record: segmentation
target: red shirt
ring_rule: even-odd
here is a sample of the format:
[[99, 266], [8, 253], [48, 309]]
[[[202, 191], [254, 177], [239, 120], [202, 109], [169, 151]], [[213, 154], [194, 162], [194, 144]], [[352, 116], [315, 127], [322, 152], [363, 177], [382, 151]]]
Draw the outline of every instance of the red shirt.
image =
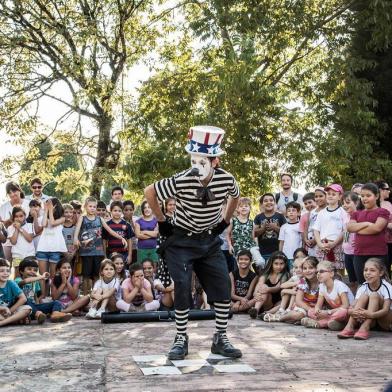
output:
[[[354, 255], [378, 256], [382, 256], [388, 253], [386, 238], [386, 227], [381, 232], [377, 234], [367, 235], [356, 233], [355, 241], [354, 246]], [[358, 223], [364, 222], [368, 222], [375, 223], [379, 217], [389, 220], [390, 212], [383, 208], [377, 208], [373, 210], [366, 210], [356, 211], [351, 214], [351, 219], [356, 221]]]

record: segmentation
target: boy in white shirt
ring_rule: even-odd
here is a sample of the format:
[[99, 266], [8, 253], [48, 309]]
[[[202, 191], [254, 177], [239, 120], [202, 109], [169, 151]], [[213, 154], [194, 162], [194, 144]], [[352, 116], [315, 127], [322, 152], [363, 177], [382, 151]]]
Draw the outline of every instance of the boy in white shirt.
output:
[[299, 218], [301, 211], [301, 205], [296, 202], [289, 202], [286, 207], [286, 216], [287, 222], [281, 227], [279, 235], [279, 250], [283, 252], [287, 257], [289, 261], [289, 269], [291, 270], [293, 262], [293, 255], [296, 249], [302, 246], [302, 238], [299, 226]]

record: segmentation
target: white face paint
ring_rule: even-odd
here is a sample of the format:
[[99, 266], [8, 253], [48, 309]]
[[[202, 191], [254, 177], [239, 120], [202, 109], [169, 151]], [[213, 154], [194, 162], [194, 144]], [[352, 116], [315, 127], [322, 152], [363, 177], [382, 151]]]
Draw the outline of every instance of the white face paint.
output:
[[195, 154], [191, 154], [191, 163], [192, 169], [197, 169], [198, 171], [198, 177], [201, 181], [202, 180], [206, 179], [210, 174], [212, 170], [212, 167], [211, 162], [207, 157]]

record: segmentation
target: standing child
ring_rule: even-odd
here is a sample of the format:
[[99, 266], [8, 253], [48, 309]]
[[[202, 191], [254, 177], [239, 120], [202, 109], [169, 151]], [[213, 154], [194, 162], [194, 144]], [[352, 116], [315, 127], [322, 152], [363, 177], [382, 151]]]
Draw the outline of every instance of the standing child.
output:
[[315, 307], [318, 297], [319, 288], [317, 276], [317, 271], [318, 259], [312, 256], [308, 256], [303, 260], [302, 271], [303, 276], [298, 283], [294, 309], [281, 316], [280, 321], [290, 323], [299, 323], [301, 319], [307, 316], [309, 310]]
[[101, 262], [104, 258], [104, 251], [102, 233], [102, 228], [106, 229], [109, 234], [120, 240], [125, 248], [127, 245], [127, 241], [109, 227], [103, 218], [98, 216], [96, 211], [97, 205], [97, 200], [93, 197], [88, 197], [85, 202], [84, 206], [85, 210], [85, 215], [79, 217], [74, 234], [74, 245], [78, 248], [82, 261], [83, 291], [83, 295], [88, 295], [91, 289], [92, 282], [98, 279], [100, 272]]
[[156, 251], [157, 244], [158, 230], [157, 219], [153, 216], [152, 211], [147, 201], [142, 201], [141, 207], [142, 217], [137, 220], [135, 224], [135, 233], [138, 239], [137, 263], [140, 264], [146, 259], [151, 259], [154, 263], [158, 263], [158, 255]]
[[73, 275], [70, 257], [69, 256], [61, 259], [59, 263], [56, 266], [56, 274], [51, 285], [51, 293], [53, 300], [60, 301], [62, 312], [67, 313], [78, 314], [80, 310], [87, 306], [89, 302], [89, 297], [84, 295], [82, 298], [79, 294], [80, 282], [79, 278]]
[[364, 281], [363, 271], [365, 262], [373, 256], [382, 260], [386, 260], [388, 249], [386, 239], [386, 229], [389, 219], [389, 211], [379, 207], [379, 189], [374, 183], [368, 183], [362, 186], [361, 195], [361, 199], [364, 209], [356, 211], [351, 214], [351, 219], [347, 226], [347, 231], [351, 233], [356, 233], [354, 247], [354, 267], [357, 279], [361, 285]]
[[249, 218], [250, 214], [251, 206], [251, 199], [243, 197], [239, 199], [239, 203], [237, 209], [237, 216], [232, 219], [229, 226], [227, 230], [227, 239], [229, 247], [229, 252], [236, 257], [240, 250], [248, 250], [256, 245], [253, 238], [253, 221]]
[[8, 228], [8, 238], [12, 245], [11, 252], [13, 261], [13, 265], [15, 269], [15, 277], [19, 276], [19, 265], [24, 258], [30, 256], [35, 256], [35, 249], [33, 241], [34, 231], [32, 223], [26, 223], [26, 214], [24, 210], [18, 206], [14, 206], [11, 214], [12, 224]]
[[311, 241], [308, 237], [308, 231], [310, 214], [317, 206], [315, 202], [315, 193], [311, 192], [308, 193], [303, 196], [304, 209], [305, 207], [305, 212], [301, 214], [299, 225], [299, 230], [301, 233], [303, 243], [306, 248], [306, 241]]
[[252, 299], [255, 286], [257, 282], [257, 275], [251, 269], [252, 255], [250, 251], [245, 249], [246, 250], [240, 250], [237, 255], [238, 267], [239, 268], [229, 273], [231, 282], [231, 297], [232, 303], [231, 308], [234, 313], [244, 312], [247, 311], [255, 305], [256, 300]]
[[34, 224], [33, 225], [34, 230], [33, 243], [36, 250], [37, 248], [42, 230], [43, 230], [42, 225], [42, 218], [43, 220], [42, 212], [43, 214], [41, 203], [39, 200], [33, 199], [29, 202], [30, 212], [26, 220], [27, 224], [28, 223]]
[[[38, 244], [36, 256], [39, 262], [39, 269], [41, 275], [49, 270], [50, 278], [53, 279], [56, 271], [56, 264], [60, 261], [62, 254], [67, 252], [67, 248], [65, 242], [62, 232], [63, 228], [63, 224], [65, 220], [64, 215], [64, 211], [60, 201], [56, 198], [51, 198], [46, 201], [44, 207], [44, 213], [42, 221], [43, 230]], [[47, 296], [49, 292], [49, 288], [44, 280], [42, 283], [42, 289], [45, 296]]]
[[334, 268], [331, 262], [327, 261], [321, 261], [317, 267], [317, 275], [319, 283], [319, 294], [317, 302], [314, 308], [308, 311], [308, 317], [301, 319], [301, 325], [310, 328], [327, 328], [331, 330], [338, 331], [342, 330], [346, 323], [348, 318], [348, 309], [354, 300], [354, 296], [348, 286], [340, 280], [335, 279], [335, 275]]
[[15, 282], [9, 279], [10, 275], [10, 265], [8, 261], [4, 259], [0, 259], [0, 327], [19, 322], [25, 319], [31, 314], [31, 306], [26, 305], [27, 299], [23, 292]]
[[70, 260], [73, 260], [76, 254], [76, 249], [74, 243], [74, 235], [76, 227], [74, 223], [73, 214], [73, 208], [71, 204], [63, 204], [64, 214], [64, 218], [65, 218], [62, 231], [65, 242]]
[[[130, 224], [133, 232], [135, 233], [135, 223], [139, 218], [140, 217], [134, 215], [135, 205], [134, 207], [134, 202], [131, 200], [125, 200], [123, 203], [123, 217], [126, 222]], [[132, 238], [132, 260], [134, 263], [137, 259], [137, 238], [135, 234]]]
[[127, 246], [122, 245], [124, 241], [112, 236], [104, 230], [103, 235], [105, 242], [106, 252], [107, 256], [111, 256], [114, 253], [120, 254], [129, 266], [132, 262], [132, 237], [134, 237], [134, 233], [130, 224], [125, 221], [122, 217], [123, 213], [123, 204], [119, 201], [113, 201], [110, 206], [110, 210], [112, 218], [106, 222], [109, 227], [126, 241]]
[[263, 319], [266, 313], [259, 314], [262, 310], [274, 312], [273, 308], [280, 304], [281, 298], [281, 284], [287, 281], [289, 278], [288, 259], [284, 253], [278, 251], [273, 253], [269, 259], [263, 275], [260, 277], [255, 289], [254, 294], [255, 303], [254, 307], [249, 310], [250, 317], [254, 318], [258, 317]]
[[20, 270], [21, 276], [14, 281], [22, 288], [27, 299], [27, 303], [32, 309], [32, 317], [35, 318], [40, 325], [46, 320], [46, 316], [49, 315], [52, 322], [65, 322], [71, 319], [73, 315], [62, 312], [62, 307], [60, 302], [56, 300], [41, 303], [42, 296], [40, 284], [44, 281], [49, 278], [49, 273], [45, 272], [41, 277], [38, 273], [39, 266], [36, 257], [27, 257], [20, 263]]
[[174, 216], [174, 214], [176, 207], [176, 199], [171, 197], [165, 200], [165, 205], [164, 214], [170, 218]]
[[343, 208], [346, 213], [344, 224], [344, 237], [342, 247], [344, 254], [344, 260], [345, 268], [347, 272], [349, 280], [349, 285], [354, 294], [357, 290], [358, 282], [354, 266], [354, 255], [355, 233], [349, 233], [347, 230], [347, 226], [351, 218], [351, 214], [353, 214], [357, 209], [360, 199], [358, 194], [354, 192], [349, 191], [344, 193], [343, 200]]
[[159, 309], [160, 305], [159, 301], [154, 300], [150, 282], [144, 277], [143, 268], [141, 264], [136, 264], [130, 267], [130, 277], [123, 282], [122, 286], [123, 294], [123, 298], [117, 301], [116, 305], [119, 310], [127, 312], [154, 311]]
[[99, 271], [100, 277], [95, 283], [91, 294], [90, 309], [86, 316], [87, 319], [100, 319], [107, 308], [111, 311], [116, 311], [116, 303], [120, 298], [121, 292], [119, 279], [115, 275], [115, 267], [113, 263], [110, 259], [105, 259], [101, 262]]
[[105, 203], [101, 200], [98, 200], [97, 203], [97, 216], [101, 217], [106, 220], [107, 207]]
[[[369, 338], [369, 330], [377, 324], [383, 330], [388, 331], [392, 331], [392, 285], [389, 283], [385, 265], [380, 259], [374, 258], [369, 258], [365, 264], [364, 269], [364, 275], [366, 280], [358, 289], [353, 307], [349, 309], [349, 320], [343, 331], [338, 334], [338, 338], [344, 339], [353, 337], [358, 340], [365, 340]], [[359, 326], [358, 332], [354, 332], [357, 326]]]
[[289, 264], [289, 270], [291, 269], [294, 257], [294, 253], [296, 249], [302, 246], [302, 238], [299, 227], [299, 218], [301, 210], [301, 205], [296, 202], [289, 202], [286, 206], [286, 216], [287, 222], [281, 228], [279, 235], [279, 250], [284, 252], [283, 253], [287, 256]]
[[331, 261], [334, 265], [335, 270], [339, 271], [344, 269], [342, 246], [345, 212], [340, 204], [343, 194], [343, 188], [338, 184], [333, 184], [325, 188], [327, 195], [327, 207], [318, 213], [316, 221], [314, 225], [314, 234], [318, 248], [316, 257], [320, 260], [326, 260]]
[[263, 212], [257, 215], [254, 220], [254, 237], [257, 238], [259, 248], [262, 256], [265, 260], [267, 262], [270, 255], [279, 250], [279, 241], [278, 239], [281, 226], [286, 223], [286, 218], [276, 210], [275, 196], [271, 193], [267, 193], [262, 195], [259, 201], [260, 203], [260, 208]]
[[304, 245], [308, 252], [308, 256], [317, 256], [318, 249], [314, 234], [314, 225], [316, 221], [318, 214], [321, 210], [325, 209], [327, 205], [326, 198], [326, 193], [323, 187], [317, 187], [314, 192], [314, 196], [316, 207], [309, 212], [308, 220], [303, 229], [303, 237]]

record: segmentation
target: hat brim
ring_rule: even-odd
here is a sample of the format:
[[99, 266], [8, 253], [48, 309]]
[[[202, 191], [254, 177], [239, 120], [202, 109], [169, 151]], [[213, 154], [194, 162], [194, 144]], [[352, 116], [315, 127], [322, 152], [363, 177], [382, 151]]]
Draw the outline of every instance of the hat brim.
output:
[[185, 150], [188, 154], [192, 154], [197, 155], [209, 157], [218, 157], [224, 154], [226, 152], [220, 149], [218, 151], [216, 154], [213, 154], [203, 153], [195, 151], [191, 151], [189, 148], [189, 146], [187, 146], [186, 145]]

